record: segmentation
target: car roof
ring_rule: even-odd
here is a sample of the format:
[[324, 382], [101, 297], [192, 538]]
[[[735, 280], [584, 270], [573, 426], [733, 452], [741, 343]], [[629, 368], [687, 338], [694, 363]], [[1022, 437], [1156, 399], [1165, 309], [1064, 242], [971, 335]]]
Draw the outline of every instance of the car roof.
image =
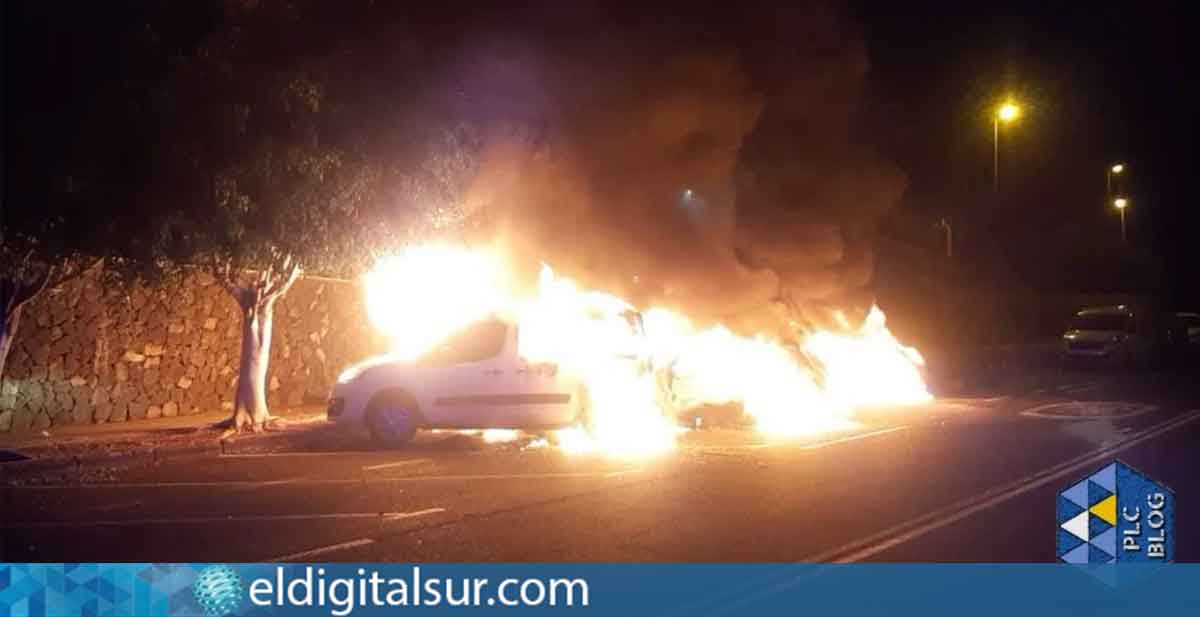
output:
[[1113, 305], [1111, 306], [1085, 307], [1075, 313], [1079, 316], [1111, 314], [1120, 315], [1128, 315], [1133, 313], [1126, 305]]

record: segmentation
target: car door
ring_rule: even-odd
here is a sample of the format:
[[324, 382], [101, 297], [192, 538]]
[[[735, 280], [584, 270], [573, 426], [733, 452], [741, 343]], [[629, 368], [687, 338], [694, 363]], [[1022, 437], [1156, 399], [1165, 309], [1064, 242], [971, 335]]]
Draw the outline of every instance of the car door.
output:
[[565, 426], [575, 421], [573, 400], [579, 393], [574, 381], [561, 372], [557, 364], [545, 361], [534, 362], [522, 357], [516, 344], [519, 339], [519, 331], [514, 327], [514, 348], [515, 364], [513, 384], [514, 391], [508, 411], [513, 414], [515, 420], [521, 427], [530, 428]]
[[502, 321], [490, 319], [472, 325], [447, 339], [427, 360], [435, 366], [431, 372], [437, 375], [429, 382], [431, 411], [426, 412], [426, 418], [434, 427], [455, 428], [475, 428], [493, 426], [498, 415], [504, 416], [500, 407], [506, 395], [515, 389], [513, 363], [508, 352], [512, 326]]

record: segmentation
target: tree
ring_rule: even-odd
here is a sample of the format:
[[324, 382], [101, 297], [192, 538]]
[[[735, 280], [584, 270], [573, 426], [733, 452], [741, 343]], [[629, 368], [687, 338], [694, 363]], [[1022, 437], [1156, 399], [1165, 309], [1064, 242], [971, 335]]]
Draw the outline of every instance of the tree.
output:
[[0, 378], [4, 375], [5, 364], [13, 341], [17, 334], [22, 312], [26, 304], [48, 287], [54, 287], [81, 270], [78, 258], [40, 252], [33, 238], [22, 237], [10, 229], [0, 229], [0, 285]]
[[[372, 5], [263, 0], [256, 2], [217, 2], [132, 8], [111, 28], [94, 34], [111, 38], [85, 48], [118, 49], [117, 56], [80, 64], [72, 73], [86, 74], [93, 84], [77, 101], [64, 117], [50, 116], [22, 135], [24, 143], [39, 144], [41, 157], [16, 170], [6, 165], [7, 177], [29, 177], [30, 170], [53, 169], [53, 176], [24, 192], [39, 197], [23, 206], [30, 214], [45, 210], [48, 195], [65, 196], [50, 216], [21, 217], [21, 221], [69, 232], [69, 243], [43, 243], [23, 261], [6, 259], [45, 235], [9, 233], [7, 199], [4, 232], [5, 275], [19, 283], [2, 287], [5, 306], [23, 304], [71, 256], [110, 256], [104, 272], [129, 280], [173, 275], [199, 268], [219, 280], [243, 315], [242, 351], [230, 428], [262, 429], [271, 423], [266, 388], [274, 306], [305, 271], [344, 277], [361, 271], [372, 259], [372, 249], [462, 225], [461, 197], [475, 166], [478, 132], [452, 112], [453, 89], [439, 83], [425, 43], [415, 41], [406, 22], [375, 18]], [[47, 129], [54, 129], [71, 146], [42, 145]], [[37, 117], [37, 101], [30, 101], [30, 117]]]
[[150, 236], [161, 239], [149, 245], [140, 260], [170, 266], [198, 266], [216, 278], [239, 306], [243, 321], [239, 371], [229, 428], [260, 430], [272, 424], [266, 393], [274, 306], [306, 269], [334, 275], [351, 271], [367, 257], [360, 241], [366, 226], [359, 214], [375, 193], [381, 173], [363, 157], [351, 153], [325, 88], [330, 71], [337, 70], [327, 43], [335, 39], [314, 16], [299, 13], [286, 3], [263, 3], [239, 8], [176, 63], [154, 90], [149, 121], [159, 128], [152, 149], [158, 154], [146, 180], [154, 189], [143, 192], [138, 209], [152, 220]]

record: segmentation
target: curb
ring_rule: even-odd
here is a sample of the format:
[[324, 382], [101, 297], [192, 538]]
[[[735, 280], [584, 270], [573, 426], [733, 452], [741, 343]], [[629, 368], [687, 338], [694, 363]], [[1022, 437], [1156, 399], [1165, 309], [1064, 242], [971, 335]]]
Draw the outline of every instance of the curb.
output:
[[147, 449], [108, 453], [92, 453], [80, 455], [58, 455], [0, 464], [0, 483], [9, 484], [18, 481], [54, 476], [66, 480], [79, 482], [86, 472], [104, 469], [126, 469], [148, 466], [168, 461], [175, 462], [209, 456], [216, 457], [221, 453], [222, 444], [215, 440], [209, 444], [191, 444], [179, 447], [159, 446]]
[[55, 454], [19, 461], [0, 463], [0, 484], [10, 484], [14, 481], [35, 479], [48, 476], [55, 476], [69, 481], [80, 482], [86, 472], [104, 469], [119, 470], [207, 458], [217, 458], [224, 454], [253, 453], [262, 448], [268, 448], [296, 437], [300, 431], [283, 430], [278, 432], [263, 434], [251, 440], [223, 440], [215, 437], [191, 443], [157, 445], [114, 452], [86, 452], [78, 454]]

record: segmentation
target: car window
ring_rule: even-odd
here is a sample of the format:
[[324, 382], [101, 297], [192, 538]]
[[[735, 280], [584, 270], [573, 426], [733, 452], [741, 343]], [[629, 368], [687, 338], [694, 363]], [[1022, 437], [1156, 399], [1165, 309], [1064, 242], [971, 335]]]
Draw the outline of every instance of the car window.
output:
[[440, 366], [481, 361], [497, 356], [503, 349], [509, 325], [497, 320], [485, 320], [471, 325], [452, 335], [420, 359], [421, 364]]
[[1091, 314], [1089, 315], [1077, 315], [1071, 322], [1069, 329], [1107, 331], [1132, 331], [1134, 325], [1132, 316], [1119, 314]]

